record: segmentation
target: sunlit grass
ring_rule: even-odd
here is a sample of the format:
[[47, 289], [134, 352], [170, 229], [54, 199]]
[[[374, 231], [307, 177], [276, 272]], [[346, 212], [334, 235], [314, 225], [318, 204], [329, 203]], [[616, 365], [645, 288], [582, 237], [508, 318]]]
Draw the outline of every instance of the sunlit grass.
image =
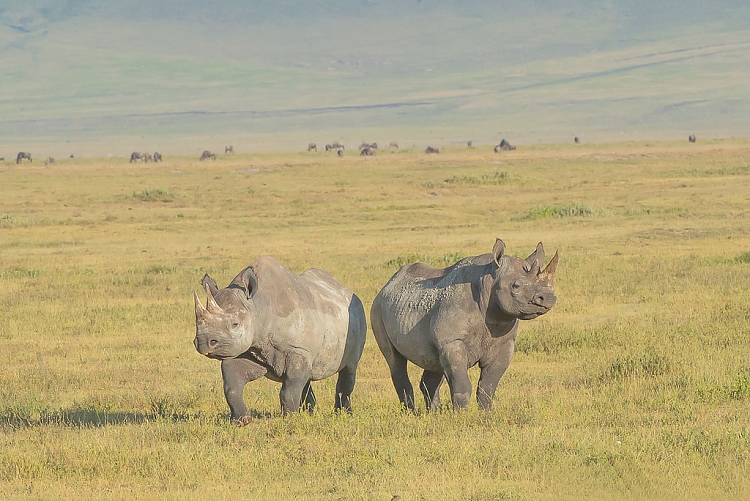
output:
[[[319, 154], [236, 156], [201, 165], [196, 158], [169, 158], [161, 165], [128, 164], [126, 159], [83, 159], [50, 167], [1, 165], [0, 236], [0, 499], [137, 499], [390, 499], [393, 493], [407, 499], [744, 499], [750, 496], [750, 330], [750, 174], [743, 171], [750, 146], [737, 140], [697, 150], [687, 144], [540, 146], [504, 158], [501, 172], [491, 147], [446, 149], [436, 161], [417, 151], [366, 158]], [[521, 325], [515, 357], [499, 386], [492, 412], [480, 413], [473, 402], [467, 413], [402, 414], [381, 354], [370, 335], [358, 373], [353, 416], [333, 414], [334, 379], [316, 383], [317, 413], [281, 419], [277, 384], [263, 379], [248, 385], [244, 397], [256, 420], [241, 430], [230, 425], [218, 364], [195, 353], [192, 295], [206, 271], [222, 285], [260, 255], [273, 255], [296, 273], [313, 266], [325, 268], [362, 297], [366, 310], [379, 289], [401, 265], [420, 260], [440, 267], [491, 250], [495, 237], [503, 238], [510, 253], [524, 257], [542, 240], [549, 256], [560, 250], [556, 287], [560, 301], [549, 314]], [[465, 181], [493, 179], [497, 172], [507, 173], [507, 183]], [[421, 373], [410, 367], [415, 388]]]

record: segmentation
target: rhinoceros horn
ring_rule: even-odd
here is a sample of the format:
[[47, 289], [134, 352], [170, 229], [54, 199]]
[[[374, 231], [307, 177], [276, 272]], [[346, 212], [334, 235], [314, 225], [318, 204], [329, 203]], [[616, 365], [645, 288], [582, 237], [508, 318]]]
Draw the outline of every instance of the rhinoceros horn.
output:
[[556, 251], [555, 254], [544, 270], [540, 273], [547, 278], [552, 279], [556, 271], [557, 266], [558, 262], [558, 251]]
[[197, 319], [204, 317], [207, 313], [207, 311], [203, 306], [196, 292], [194, 291], [195, 314]]
[[218, 305], [214, 299], [208, 284], [206, 284], [205, 289], [207, 293], [207, 312], [215, 314], [220, 314], [224, 312], [222, 308]]

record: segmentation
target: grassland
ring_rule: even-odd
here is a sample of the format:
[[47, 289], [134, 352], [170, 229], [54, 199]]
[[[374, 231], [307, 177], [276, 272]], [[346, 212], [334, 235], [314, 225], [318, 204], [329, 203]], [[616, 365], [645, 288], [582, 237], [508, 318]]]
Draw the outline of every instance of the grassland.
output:
[[[194, 158], [168, 158], [161, 164], [129, 164], [125, 158], [62, 160], [50, 166], [0, 164], [0, 499], [387, 499], [398, 493], [402, 500], [713, 499], [750, 498], [750, 144], [746, 139], [705, 142], [535, 146], [495, 155], [489, 146], [441, 149], [441, 155], [427, 156], [418, 151], [383, 151], [371, 158], [314, 154], [233, 156], [199, 164]], [[244, 397], [258, 419], [242, 430], [229, 425], [218, 364], [197, 354], [192, 346], [194, 323], [191, 294], [207, 271], [222, 285], [258, 256], [271, 254], [298, 273], [311, 266], [324, 267], [361, 296], [367, 308], [380, 287], [401, 264], [419, 259], [444, 266], [463, 256], [489, 252], [496, 236], [503, 238], [512, 254], [527, 255], [539, 240], [561, 254], [556, 283], [560, 303], [547, 315], [522, 324], [516, 356], [499, 386], [494, 410], [411, 414], [401, 413], [383, 359], [370, 335], [360, 367], [352, 417], [332, 413], [334, 380], [316, 383], [319, 406], [314, 416], [280, 417], [277, 384], [263, 380], [248, 385]]]

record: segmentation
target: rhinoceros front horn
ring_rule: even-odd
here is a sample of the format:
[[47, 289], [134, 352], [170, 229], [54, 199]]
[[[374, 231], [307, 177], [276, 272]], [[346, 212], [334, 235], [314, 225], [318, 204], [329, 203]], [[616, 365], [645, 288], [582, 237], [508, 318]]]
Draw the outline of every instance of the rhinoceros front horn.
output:
[[557, 267], [558, 261], [558, 253], [556, 250], [555, 254], [548, 264], [546, 268], [540, 273], [544, 275], [548, 278], [553, 278]]
[[205, 289], [207, 293], [207, 312], [215, 314], [220, 314], [224, 312], [222, 308], [217, 304], [211, 292], [210, 288], [208, 284], [206, 284]]
[[194, 291], [195, 314], [197, 319], [200, 318], [204, 317], [206, 315], [207, 311], [203, 306], [196, 292]]

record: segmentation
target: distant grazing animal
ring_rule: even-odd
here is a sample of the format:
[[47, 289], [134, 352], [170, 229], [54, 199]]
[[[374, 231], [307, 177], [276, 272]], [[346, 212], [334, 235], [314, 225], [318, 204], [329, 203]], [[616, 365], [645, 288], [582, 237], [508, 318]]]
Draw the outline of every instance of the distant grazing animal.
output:
[[5, 158], [4, 157], [0, 157], [0, 162], [4, 162], [5, 160]]
[[316, 143], [308, 143], [307, 152], [314, 150], [317, 152], [317, 147]]
[[690, 136], [689, 134], [689, 141], [690, 143], [694, 143], [696, 142], [696, 138], [695, 135], [691, 134]]
[[28, 161], [33, 163], [33, 161], [30, 153], [28, 152], [18, 152], [16, 160], [16, 164], [21, 164], [22, 160], [27, 159]]
[[399, 149], [399, 146], [397, 142], [390, 142], [389, 145], [389, 149], [391, 148], [395, 149]]
[[46, 160], [45, 159], [44, 165], [48, 165], [53, 164], [55, 160], [54, 157], [49, 156]]
[[341, 143], [337, 141], [335, 141], [335, 142], [329, 145], [326, 145], [326, 151], [330, 150], [329, 149], [333, 150], [338, 149], [345, 149], [344, 145]]
[[575, 136], [574, 139], [574, 143], [576, 144], [580, 144], [580, 138], [577, 136]]
[[234, 154], [233, 146], [232, 145], [229, 145], [225, 146], [225, 154]]
[[472, 141], [470, 140], [468, 141], [467, 142], [467, 147], [471, 148], [472, 146]]
[[297, 276], [271, 257], [261, 257], [237, 275], [225, 289], [219, 289], [212, 278], [206, 274], [201, 282], [207, 293], [207, 303], [205, 308], [194, 292], [196, 324], [195, 347], [198, 352], [210, 358], [222, 360], [221, 366], [226, 400], [230, 408], [232, 418], [239, 427], [248, 424], [252, 419], [242, 398], [244, 385], [263, 376], [281, 383], [280, 401], [283, 415], [299, 411], [303, 400], [308, 411], [312, 411], [315, 399], [310, 383], [338, 374], [335, 397], [335, 408], [351, 412], [351, 395], [355, 382], [357, 366], [364, 347], [366, 332], [366, 320], [363, 306], [359, 298], [324, 270], [312, 268]]
[[203, 161], [209, 158], [211, 158], [216, 161], [216, 154], [211, 152], [208, 150], [204, 150], [200, 158], [200, 161]]
[[517, 148], [509, 142], [504, 139], [503, 138], [499, 144], [495, 146], [494, 150], [496, 153], [500, 151], [509, 151], [514, 150]]
[[362, 149], [360, 153], [360, 156], [374, 156], [374, 150], [369, 147], [366, 147]]
[[378, 149], [378, 146], [376, 142], [372, 143], [362, 143], [359, 147], [360, 150], [367, 148], [374, 150]]
[[155, 163], [158, 162], [163, 161], [163, 159], [162, 155], [158, 152], [154, 152], [153, 156], [153, 160]]
[[337, 149], [337, 154], [339, 157], [343, 157], [344, 153], [343, 149], [339, 149], [338, 151]]
[[140, 152], [133, 152], [131, 155], [130, 159], [130, 163], [133, 163], [139, 160], [143, 160], [144, 156], [144, 154]]
[[74, 154], [71, 154], [69, 158], [72, 159], [74, 159]]
[[439, 154], [439, 150], [440, 149], [429, 146], [425, 149], [425, 153], [430, 154]]
[[376, 341], [390, 368], [391, 378], [402, 405], [414, 410], [414, 391], [407, 374], [407, 360], [424, 369], [420, 386], [428, 411], [440, 408], [439, 389], [445, 377], [448, 381], [454, 409], [465, 409], [469, 404], [472, 389], [467, 369], [479, 363], [480, 375], [476, 396], [480, 409], [490, 410], [497, 384], [509, 365], [514, 350], [519, 321], [533, 319], [548, 312], [557, 302], [553, 280], [558, 261], [557, 252], [544, 270], [544, 249], [540, 242], [531, 256], [524, 259], [505, 254], [505, 244], [498, 238], [491, 253], [466, 258], [443, 270], [424, 263], [406, 264], [392, 277], [375, 298], [371, 308], [370, 319]]
[[144, 163], [146, 163], [153, 160], [153, 156], [149, 153], [145, 152], [144, 151], [143, 156]]

